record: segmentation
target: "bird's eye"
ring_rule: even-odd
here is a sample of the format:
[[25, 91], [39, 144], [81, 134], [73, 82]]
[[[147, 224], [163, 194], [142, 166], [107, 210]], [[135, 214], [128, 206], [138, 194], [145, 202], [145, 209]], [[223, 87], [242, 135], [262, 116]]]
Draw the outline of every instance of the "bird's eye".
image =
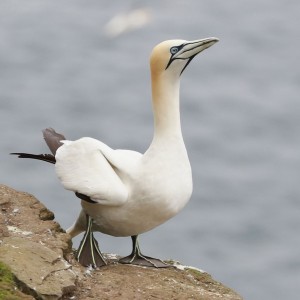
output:
[[178, 47], [173, 47], [170, 49], [170, 53], [173, 55], [175, 54], [179, 51]]

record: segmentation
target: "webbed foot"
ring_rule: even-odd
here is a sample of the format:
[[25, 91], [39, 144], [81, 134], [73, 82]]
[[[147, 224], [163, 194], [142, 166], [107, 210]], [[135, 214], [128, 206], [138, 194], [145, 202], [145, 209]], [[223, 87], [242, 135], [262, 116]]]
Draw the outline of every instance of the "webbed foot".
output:
[[139, 245], [137, 240], [137, 236], [132, 236], [133, 249], [132, 253], [128, 256], [124, 257], [119, 260], [119, 263], [126, 264], [131, 264], [136, 265], [149, 267], [162, 268], [173, 267], [173, 266], [166, 263], [159, 259], [158, 259], [143, 255], [140, 250]]
[[86, 215], [87, 221], [87, 229], [81, 242], [76, 254], [76, 259], [81, 265], [86, 266], [91, 266], [95, 268], [107, 265], [107, 264], [99, 248], [98, 243], [94, 237], [93, 235], [92, 226], [93, 221], [91, 217], [88, 215]]

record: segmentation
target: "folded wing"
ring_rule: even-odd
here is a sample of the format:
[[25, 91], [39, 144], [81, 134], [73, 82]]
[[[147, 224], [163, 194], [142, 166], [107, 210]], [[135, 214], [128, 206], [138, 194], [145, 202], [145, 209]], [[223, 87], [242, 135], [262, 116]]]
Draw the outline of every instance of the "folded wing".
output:
[[105, 147], [106, 152], [108, 151], [108, 147], [99, 141], [91, 138], [83, 138], [76, 141], [63, 141], [63, 146], [58, 148], [55, 156], [56, 160], [55, 166], [58, 177], [65, 188], [72, 191], [83, 194], [91, 198], [92, 200], [104, 205], [114, 206], [121, 205], [127, 201], [128, 196], [128, 192], [127, 188], [121, 180], [114, 168], [109, 162], [103, 154], [101, 148]]

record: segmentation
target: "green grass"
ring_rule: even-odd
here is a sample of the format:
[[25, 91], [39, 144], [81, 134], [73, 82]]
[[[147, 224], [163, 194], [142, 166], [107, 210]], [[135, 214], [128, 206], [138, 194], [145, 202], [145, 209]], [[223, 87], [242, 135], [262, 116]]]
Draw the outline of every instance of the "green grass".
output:
[[17, 288], [16, 284], [14, 280], [14, 277], [11, 271], [6, 265], [1, 262], [0, 263], [0, 300], [19, 300], [28, 298], [28, 296], [22, 296], [22, 293], [19, 292]]

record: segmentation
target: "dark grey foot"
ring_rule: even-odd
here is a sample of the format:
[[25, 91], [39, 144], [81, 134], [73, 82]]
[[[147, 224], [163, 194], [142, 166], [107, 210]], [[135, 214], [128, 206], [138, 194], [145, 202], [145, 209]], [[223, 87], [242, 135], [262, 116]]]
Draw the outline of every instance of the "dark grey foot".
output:
[[119, 260], [119, 263], [126, 264], [131, 264], [136, 265], [149, 267], [162, 268], [173, 267], [173, 266], [163, 262], [162, 260], [154, 258], [141, 254], [137, 239], [137, 236], [132, 236], [133, 248], [133, 249], [132, 253], [128, 256], [124, 257]]
[[84, 266], [91, 266], [95, 268], [107, 265], [107, 264], [98, 246], [98, 244], [96, 240], [93, 235], [92, 226], [93, 221], [91, 217], [87, 215], [87, 229], [81, 242], [76, 254], [76, 258], [79, 263]]
[[142, 254], [138, 254], [133, 256], [132, 255], [122, 258], [119, 261], [119, 263], [126, 264], [131, 264], [136, 265], [149, 267], [162, 268], [170, 267], [172, 266], [165, 263], [159, 259], [154, 258], [146, 256], [140, 255]]

